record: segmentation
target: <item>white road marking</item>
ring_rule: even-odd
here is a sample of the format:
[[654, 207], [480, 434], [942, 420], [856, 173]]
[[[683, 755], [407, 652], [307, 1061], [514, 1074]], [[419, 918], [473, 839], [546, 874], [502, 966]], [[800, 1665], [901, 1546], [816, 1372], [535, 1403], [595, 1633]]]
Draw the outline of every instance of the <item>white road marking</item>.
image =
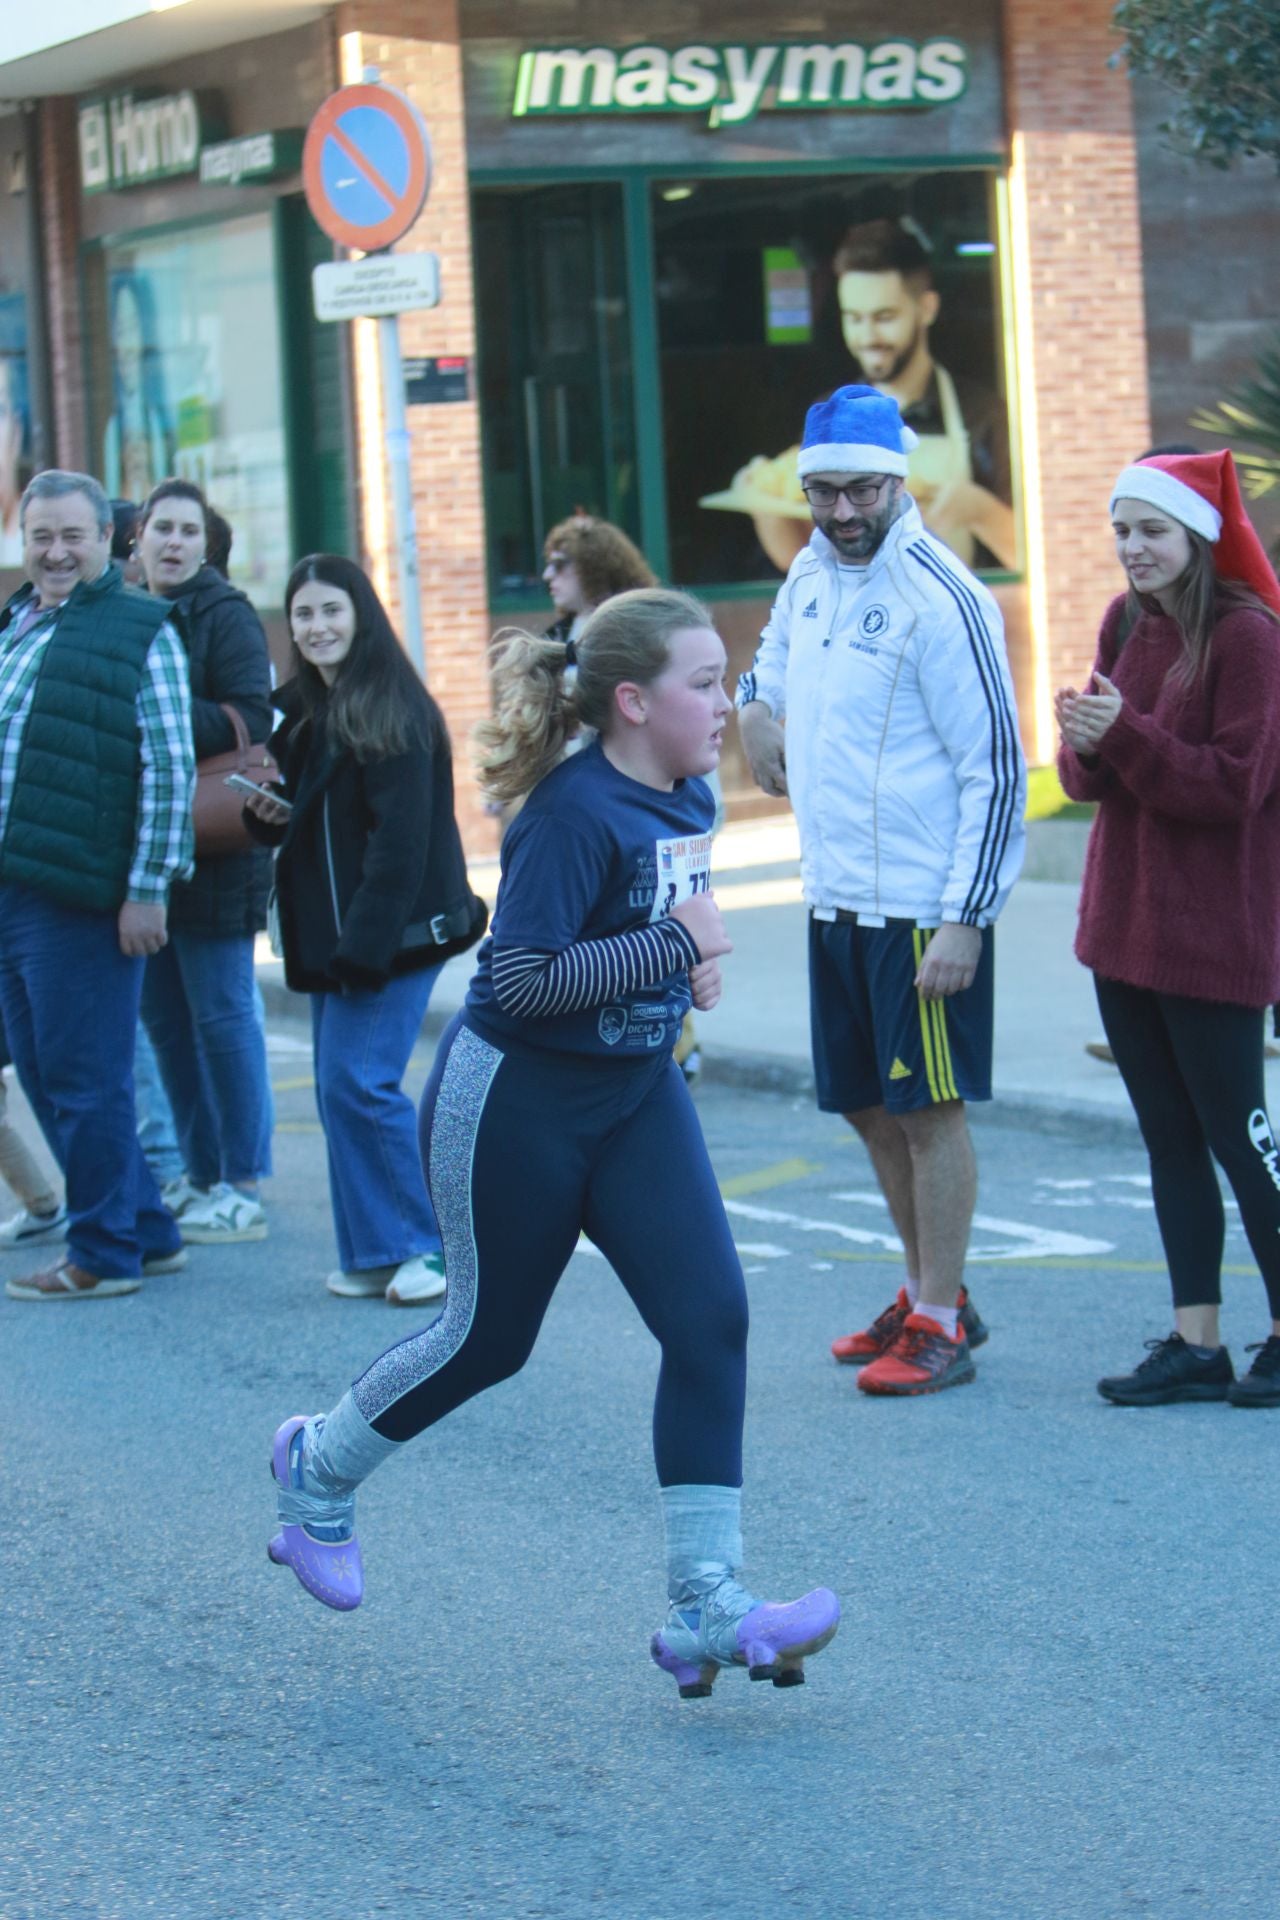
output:
[[763, 1223], [792, 1226], [802, 1231], [827, 1233], [860, 1245], [875, 1246], [893, 1252], [902, 1253], [902, 1245], [895, 1235], [848, 1227], [843, 1223], [815, 1220], [788, 1211], [766, 1208], [740, 1200], [725, 1200], [726, 1212]]
[[[973, 1258], [1011, 1260], [1051, 1256], [1060, 1257], [1081, 1257], [1114, 1251], [1114, 1243], [990, 1215], [975, 1213], [972, 1226], [981, 1232], [1000, 1234], [1015, 1244], [971, 1245], [970, 1253]], [[883, 1197], [863, 1190], [837, 1192], [834, 1199], [884, 1208]], [[896, 1250], [902, 1250], [896, 1238], [892, 1243]]]
[[765, 1260], [789, 1257], [789, 1250], [769, 1242], [736, 1241], [738, 1253]]

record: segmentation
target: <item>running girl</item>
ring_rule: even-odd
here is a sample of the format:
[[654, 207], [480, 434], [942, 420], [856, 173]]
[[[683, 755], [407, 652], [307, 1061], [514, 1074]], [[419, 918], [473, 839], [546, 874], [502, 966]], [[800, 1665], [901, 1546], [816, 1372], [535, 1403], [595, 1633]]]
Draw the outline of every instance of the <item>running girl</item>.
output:
[[[495, 800], [530, 797], [505, 838], [498, 909], [464, 1008], [443, 1039], [421, 1112], [422, 1149], [445, 1246], [448, 1292], [441, 1319], [378, 1358], [328, 1415], [290, 1418], [277, 1431], [273, 1455], [281, 1527], [268, 1551], [326, 1605], [349, 1610], [361, 1602], [364, 1578], [354, 1531], [354, 1490], [376, 1465], [461, 1403], [524, 1366], [555, 1288], [584, 1230], [611, 1263], [662, 1350], [652, 1430], [666, 1535], [669, 1609], [650, 1652], [687, 1698], [707, 1695], [719, 1668], [737, 1664], [784, 1687], [803, 1680], [803, 1659], [833, 1638], [840, 1614], [835, 1594], [821, 1588], [788, 1605], [760, 1603], [738, 1581], [747, 1315], [743, 1277], [689, 1094], [670, 1056], [687, 1007], [712, 1008], [721, 995], [719, 959], [731, 949], [708, 883], [713, 799], [703, 777], [717, 765], [729, 703], [723, 689], [726, 653], [703, 607], [685, 595], [645, 588], [615, 596], [592, 615], [574, 651], [559, 640], [509, 633], [494, 650], [495, 717], [477, 730], [482, 779]], [[600, 736], [567, 759], [565, 744], [581, 724]], [[577, 660], [577, 683], [567, 692], [564, 668]]]

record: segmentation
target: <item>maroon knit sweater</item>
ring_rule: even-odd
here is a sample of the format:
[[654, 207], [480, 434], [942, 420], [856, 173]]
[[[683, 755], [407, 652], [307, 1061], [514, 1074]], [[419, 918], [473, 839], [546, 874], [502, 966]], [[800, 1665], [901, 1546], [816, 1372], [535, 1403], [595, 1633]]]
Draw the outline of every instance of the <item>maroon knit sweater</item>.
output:
[[1064, 789], [1075, 800], [1100, 802], [1088, 845], [1075, 950], [1082, 963], [1108, 978], [1172, 994], [1261, 1008], [1280, 999], [1280, 625], [1251, 610], [1231, 611], [1215, 627], [1206, 671], [1189, 690], [1169, 678], [1181, 654], [1177, 625], [1163, 614], [1142, 614], [1116, 657], [1116, 636], [1124, 600], [1110, 605], [1100, 632], [1097, 665], [1124, 696], [1124, 708], [1090, 761], [1063, 744], [1057, 761]]

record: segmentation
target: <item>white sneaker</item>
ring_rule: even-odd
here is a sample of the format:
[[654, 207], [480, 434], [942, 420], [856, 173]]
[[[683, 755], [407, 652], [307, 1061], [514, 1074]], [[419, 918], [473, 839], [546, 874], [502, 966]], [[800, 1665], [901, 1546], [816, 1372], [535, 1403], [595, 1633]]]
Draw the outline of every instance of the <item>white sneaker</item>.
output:
[[60, 1203], [50, 1215], [39, 1215], [24, 1209], [0, 1224], [0, 1248], [24, 1247], [64, 1237], [68, 1214], [64, 1203]]
[[447, 1286], [443, 1257], [439, 1254], [423, 1254], [406, 1261], [398, 1267], [385, 1292], [387, 1302], [395, 1306], [409, 1306], [436, 1301], [444, 1296]]
[[213, 1190], [201, 1189], [194, 1185], [185, 1173], [165, 1183], [161, 1189], [162, 1201], [175, 1218], [179, 1218], [194, 1205], [206, 1203], [211, 1197]]
[[143, 1256], [141, 1264], [143, 1277], [176, 1273], [185, 1270], [189, 1261], [189, 1256], [185, 1248], [179, 1248], [175, 1252], [165, 1255], [157, 1255]]
[[399, 1269], [393, 1265], [381, 1265], [370, 1269], [345, 1271], [340, 1269], [332, 1271], [326, 1276], [326, 1287], [329, 1292], [342, 1298], [383, 1298], [389, 1281]]
[[268, 1231], [265, 1213], [260, 1201], [225, 1183], [220, 1183], [205, 1198], [194, 1202], [184, 1210], [179, 1222], [183, 1240], [197, 1244], [231, 1244], [265, 1239]]

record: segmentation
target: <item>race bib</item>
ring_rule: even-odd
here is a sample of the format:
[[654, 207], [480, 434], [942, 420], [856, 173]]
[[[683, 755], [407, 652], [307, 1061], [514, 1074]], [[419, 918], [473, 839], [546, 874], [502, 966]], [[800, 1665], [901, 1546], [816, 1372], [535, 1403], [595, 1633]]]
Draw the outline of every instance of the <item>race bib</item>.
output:
[[667, 916], [677, 904], [695, 894], [710, 891], [712, 834], [706, 834], [661, 840], [655, 842], [656, 884], [649, 921], [655, 922]]

